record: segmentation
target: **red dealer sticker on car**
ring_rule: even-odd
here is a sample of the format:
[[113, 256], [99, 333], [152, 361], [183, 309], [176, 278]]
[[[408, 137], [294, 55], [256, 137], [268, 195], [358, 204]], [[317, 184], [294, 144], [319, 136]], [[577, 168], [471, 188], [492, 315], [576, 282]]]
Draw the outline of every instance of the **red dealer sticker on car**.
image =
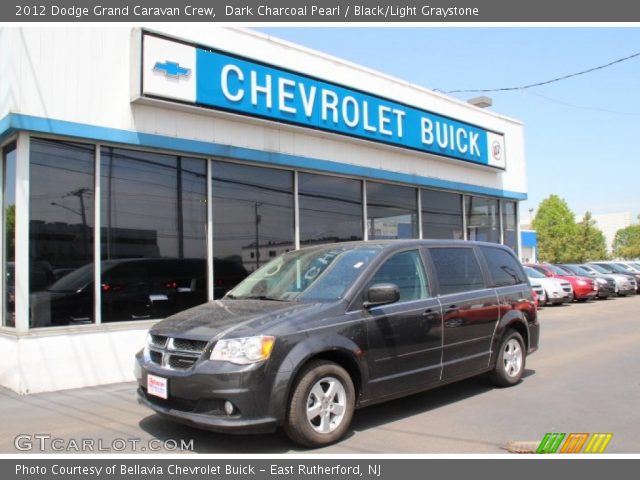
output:
[[149, 395], [153, 395], [165, 399], [169, 398], [168, 397], [167, 380], [168, 379], [149, 374], [147, 377], [147, 391]]

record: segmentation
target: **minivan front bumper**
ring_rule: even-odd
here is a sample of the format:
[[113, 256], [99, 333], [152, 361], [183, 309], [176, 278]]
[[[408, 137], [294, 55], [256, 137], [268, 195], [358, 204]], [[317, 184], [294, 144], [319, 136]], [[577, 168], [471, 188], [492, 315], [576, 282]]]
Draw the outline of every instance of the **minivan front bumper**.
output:
[[[160, 414], [180, 423], [211, 431], [233, 433], [264, 433], [274, 431], [279, 423], [277, 416], [271, 409], [271, 393], [274, 382], [274, 376], [268, 374], [264, 364], [244, 366], [203, 361], [198, 363], [186, 371], [179, 371], [162, 368], [144, 360], [143, 356], [140, 352], [136, 357], [135, 372], [138, 388], [137, 392], [138, 402]], [[147, 378], [149, 374], [167, 379], [167, 399], [152, 395], [147, 390]], [[234, 411], [230, 415], [225, 412], [224, 405], [227, 401], [233, 403]]]

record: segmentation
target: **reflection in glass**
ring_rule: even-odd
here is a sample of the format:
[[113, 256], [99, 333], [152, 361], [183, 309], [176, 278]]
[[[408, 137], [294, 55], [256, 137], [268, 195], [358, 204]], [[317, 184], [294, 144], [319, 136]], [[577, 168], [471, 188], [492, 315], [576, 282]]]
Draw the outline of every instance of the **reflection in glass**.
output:
[[228, 299], [268, 299], [282, 301], [334, 301], [342, 297], [364, 271], [369, 263], [380, 253], [381, 245], [323, 245], [290, 252], [271, 261], [252, 274], [229, 293]]
[[421, 193], [423, 234], [423, 238], [428, 239], [463, 239], [463, 230], [462, 199], [460, 194], [432, 190], [422, 189]]
[[4, 326], [15, 327], [15, 200], [16, 182], [15, 171], [16, 156], [15, 143], [3, 149], [3, 169], [2, 173], [3, 183], [3, 206], [4, 210], [3, 214], [4, 230], [4, 264], [3, 268], [4, 276], [4, 290], [6, 299], [2, 318]]
[[405, 239], [418, 237], [417, 216], [417, 194], [415, 188], [374, 182], [367, 182], [367, 226], [369, 239]]
[[161, 318], [206, 301], [206, 162], [202, 160], [162, 154], [103, 147], [101, 154], [101, 260], [102, 322], [156, 318]]
[[505, 201], [503, 202], [502, 221], [504, 244], [510, 247], [514, 252], [518, 253], [517, 228], [517, 202]]
[[29, 253], [30, 323], [31, 327], [93, 323], [93, 292], [90, 287], [76, 291], [62, 291], [52, 288], [55, 283], [71, 272], [83, 267], [91, 272], [93, 259], [94, 146], [68, 142], [32, 139], [30, 146], [30, 202]]
[[304, 173], [298, 173], [298, 183], [300, 230], [300, 245], [307, 245], [315, 243], [326, 243], [363, 240], [362, 201], [361, 181], [352, 179]]
[[500, 243], [500, 222], [498, 206], [498, 200], [489, 198], [469, 196], [465, 198], [465, 202], [467, 221], [467, 230], [468, 240], [485, 241], [487, 242]]
[[212, 191], [213, 195], [214, 275], [214, 295], [218, 299], [247, 275], [271, 259], [294, 248], [293, 172], [288, 171], [228, 163], [219, 161], [213, 163]]

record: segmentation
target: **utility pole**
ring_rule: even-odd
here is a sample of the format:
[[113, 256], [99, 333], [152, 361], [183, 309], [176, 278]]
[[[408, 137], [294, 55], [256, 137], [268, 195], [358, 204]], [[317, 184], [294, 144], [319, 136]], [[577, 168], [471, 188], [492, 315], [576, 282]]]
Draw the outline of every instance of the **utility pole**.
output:
[[54, 202], [51, 203], [52, 205], [59, 206], [75, 213], [81, 216], [83, 245], [83, 251], [84, 259], [87, 259], [89, 255], [88, 242], [88, 235], [87, 231], [88, 227], [85, 209], [85, 203], [84, 196], [92, 193], [91, 189], [84, 187], [71, 191], [63, 196], [62, 198], [69, 197], [77, 197], [79, 200], [79, 204], [80, 208], [79, 212], [74, 211], [74, 210]]
[[261, 221], [261, 217], [259, 213], [258, 209], [262, 204], [258, 202], [254, 202], [255, 227], [255, 251], [256, 267], [256, 271], [260, 265], [260, 255], [259, 234], [259, 225]]

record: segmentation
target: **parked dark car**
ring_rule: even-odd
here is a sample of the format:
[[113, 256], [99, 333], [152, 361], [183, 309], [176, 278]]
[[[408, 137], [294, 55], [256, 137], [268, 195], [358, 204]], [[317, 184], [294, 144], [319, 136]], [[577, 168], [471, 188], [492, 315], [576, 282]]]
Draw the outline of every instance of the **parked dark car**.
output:
[[596, 273], [583, 268], [577, 264], [557, 264], [556, 266], [564, 270], [569, 274], [586, 277], [592, 277], [598, 286], [596, 298], [601, 299], [606, 299], [615, 294], [616, 292], [616, 283], [614, 278], [610, 276]]
[[524, 372], [526, 356], [538, 348], [539, 326], [530, 284], [512, 250], [499, 245], [478, 242], [413, 240], [345, 243], [312, 247], [284, 254], [256, 271], [220, 300], [182, 312], [153, 326], [135, 362], [139, 401], [164, 416], [196, 427], [224, 432], [271, 431], [281, 425], [296, 443], [312, 447], [334, 443], [346, 433], [355, 409], [488, 372], [496, 386], [517, 385]]
[[[101, 263], [102, 322], [163, 318], [207, 301], [206, 259], [147, 258], [106, 260]], [[65, 274], [45, 289], [31, 294], [31, 327], [57, 325], [74, 325], [93, 322], [93, 306], [94, 290], [93, 265], [90, 264]], [[215, 259], [214, 264], [214, 294], [219, 297], [247, 276], [247, 271], [235, 262]]]

